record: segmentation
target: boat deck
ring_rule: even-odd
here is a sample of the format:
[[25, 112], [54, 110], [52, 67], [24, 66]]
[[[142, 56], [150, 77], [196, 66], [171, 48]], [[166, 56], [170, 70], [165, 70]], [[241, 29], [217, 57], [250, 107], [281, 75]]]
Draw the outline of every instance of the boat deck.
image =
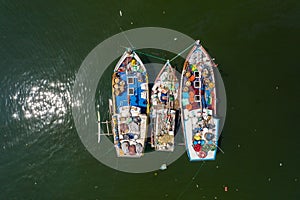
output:
[[204, 160], [214, 160], [217, 149], [219, 120], [215, 118], [216, 112], [215, 83], [213, 69], [212, 69], [215, 65], [211, 60], [205, 49], [200, 45], [198, 44], [193, 47], [186, 60], [182, 74], [181, 81], [181, 92], [182, 122], [184, 129], [186, 144], [188, 155], [191, 161]]
[[184, 110], [185, 117], [184, 126], [185, 132], [191, 134], [185, 134], [186, 147], [187, 151], [190, 161], [209, 160], [214, 160], [216, 155], [217, 149], [218, 132], [219, 124], [219, 119], [212, 118], [208, 121], [208, 125], [210, 129], [206, 128], [202, 128], [206, 122], [201, 117], [201, 110], [191, 110], [193, 111]]
[[[119, 72], [118, 75], [119, 77], [114, 79], [118, 80], [118, 84], [114, 84], [116, 96], [115, 98], [116, 102], [116, 106], [118, 109], [123, 106], [134, 106], [144, 108], [148, 107], [147, 106], [147, 96], [148, 86], [145, 82], [145, 81], [142, 75], [140, 79], [137, 78], [137, 73], [132, 73], [129, 75], [125, 73], [127, 72]], [[128, 79], [133, 82], [128, 83]]]
[[174, 151], [174, 140], [176, 117], [176, 110], [179, 106], [178, 97], [178, 93], [179, 83], [175, 73], [171, 65], [167, 62], [162, 69], [155, 80], [151, 95], [151, 105], [152, 105], [150, 114], [151, 124], [151, 145], [158, 151]]
[[125, 52], [116, 66], [114, 72], [112, 79], [112, 86], [113, 106], [112, 110], [114, 111], [112, 118], [112, 123], [114, 138], [114, 142], [118, 158], [119, 157], [139, 157], [143, 155], [147, 129], [148, 99], [148, 78], [146, 69], [137, 55], [133, 52], [129, 53]]

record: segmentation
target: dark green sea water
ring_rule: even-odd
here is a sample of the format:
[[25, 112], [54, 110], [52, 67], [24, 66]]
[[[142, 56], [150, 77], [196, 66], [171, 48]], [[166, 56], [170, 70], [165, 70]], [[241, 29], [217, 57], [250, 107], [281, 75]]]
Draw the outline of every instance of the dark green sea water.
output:
[[[300, 71], [299, 60], [300, 11], [299, 1], [255, 0], [240, 1], [234, 0], [220, 1], [133, 1], [122, 3], [107, 1], [40, 1], [0, 0], [0, 174], [0, 199], [245, 199], [300, 199], [300, 152], [299, 103], [300, 98], [299, 81]], [[148, 26], [163, 27], [176, 30], [196, 39], [201, 39], [211, 55], [216, 58], [227, 92], [227, 115], [221, 147], [226, 154], [218, 153], [216, 161], [190, 163], [185, 153], [166, 170], [140, 174], [125, 173], [108, 168], [91, 156], [80, 141], [75, 128], [71, 110], [72, 102], [72, 89], [77, 71], [84, 59], [93, 48], [109, 37], [120, 32], [120, 26], [124, 30]], [[224, 186], [228, 186], [228, 192], [224, 192]], [[123, 17], [118, 13], [122, 9]]]

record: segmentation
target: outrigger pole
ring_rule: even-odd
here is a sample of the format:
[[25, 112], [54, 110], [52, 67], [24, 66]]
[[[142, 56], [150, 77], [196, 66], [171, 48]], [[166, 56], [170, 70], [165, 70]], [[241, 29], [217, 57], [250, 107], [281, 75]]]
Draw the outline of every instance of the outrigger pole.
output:
[[[103, 122], [102, 123], [100, 113], [101, 112], [97, 111], [97, 116], [98, 132], [98, 143], [100, 143], [101, 139], [101, 135], [104, 135], [109, 136], [113, 134], [111, 133], [110, 132], [109, 127], [109, 123], [112, 122], [107, 120]], [[106, 124], [106, 131], [108, 132], [101, 133], [101, 124]], [[110, 113], [112, 109], [110, 106]]]
[[97, 116], [98, 114], [97, 118], [98, 122], [97, 120], [98, 126], [98, 143], [100, 143], [101, 137], [100, 138], [101, 132], [101, 122], [100, 113], [101, 112], [97, 111]]

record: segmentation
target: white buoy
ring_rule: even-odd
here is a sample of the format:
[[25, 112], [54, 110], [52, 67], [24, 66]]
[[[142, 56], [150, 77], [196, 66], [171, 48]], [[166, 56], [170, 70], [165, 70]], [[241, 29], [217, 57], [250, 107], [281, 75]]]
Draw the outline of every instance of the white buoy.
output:
[[121, 10], [120, 9], [119, 13], [122, 18], [122, 14], [123, 15]]
[[166, 164], [162, 164], [160, 168], [160, 170], [166, 170], [167, 169], [167, 165]]
[[269, 183], [271, 180], [270, 176], [268, 179]]

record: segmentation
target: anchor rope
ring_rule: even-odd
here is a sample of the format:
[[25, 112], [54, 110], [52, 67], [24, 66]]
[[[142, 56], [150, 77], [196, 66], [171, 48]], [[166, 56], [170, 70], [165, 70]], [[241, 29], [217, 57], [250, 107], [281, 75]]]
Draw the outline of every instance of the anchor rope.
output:
[[200, 165], [198, 169], [192, 178], [192, 180], [188, 183], [184, 189], [179, 195], [177, 199], [180, 199], [184, 193], [185, 193], [188, 188], [190, 188], [190, 186], [195, 179], [198, 174], [199, 174], [200, 170], [203, 166], [205, 163], [205, 161], [203, 161], [201, 165]]
[[[166, 62], [169, 60], [158, 56], [157, 56], [147, 53], [145, 53], [139, 50], [135, 50], [131, 43], [129, 41], [125, 33], [124, 35], [126, 39], [127, 39], [130, 44], [131, 48], [132, 46], [133, 51], [139, 54], [140, 54], [150, 57]], [[195, 43], [194, 42], [182, 51], [180, 52], [175, 56], [171, 59], [168, 61], [171, 62], [173, 61], [180, 56], [192, 47], [193, 47]], [[129, 47], [121, 46], [121, 47], [126, 49]]]
[[167, 62], [167, 60], [163, 58], [156, 56], [146, 53], [140, 51], [134, 50], [136, 53], [145, 55], [156, 59], [161, 60], [165, 62]]
[[177, 58], [179, 56], [188, 50], [193, 46], [196, 44], [194, 42], [185, 49], [178, 54], [169, 61], [171, 62]]

